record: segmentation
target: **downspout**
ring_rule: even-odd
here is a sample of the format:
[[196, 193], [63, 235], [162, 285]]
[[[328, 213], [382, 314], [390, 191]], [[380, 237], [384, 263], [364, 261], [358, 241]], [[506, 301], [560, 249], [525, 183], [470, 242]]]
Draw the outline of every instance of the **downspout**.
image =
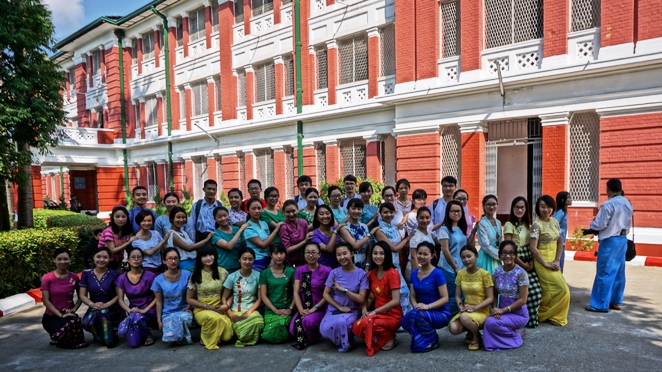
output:
[[118, 29], [114, 32], [118, 40], [119, 58], [120, 97], [121, 123], [122, 134], [123, 154], [125, 197], [127, 205], [128, 207], [130, 198], [129, 189], [128, 160], [128, 155], [126, 147], [126, 118], [124, 77], [123, 54], [123, 43], [124, 33], [122, 29]]
[[[299, 116], [302, 112], [302, 95], [303, 89], [302, 89], [301, 56], [301, 44], [300, 5], [300, 0], [294, 0], [294, 16], [295, 38], [295, 52], [296, 74], [296, 91], [297, 113]], [[298, 176], [303, 175], [303, 124], [302, 120], [297, 120], [297, 160]]]
[[172, 156], [173, 152], [171, 139], [172, 129], [171, 101], [170, 76], [169, 45], [169, 38], [167, 17], [156, 9], [155, 6], [150, 6], [151, 10], [160, 17], [162, 18], [163, 22], [164, 52], [166, 96], [167, 127], [168, 145], [169, 188], [172, 193], [174, 190], [173, 167]]

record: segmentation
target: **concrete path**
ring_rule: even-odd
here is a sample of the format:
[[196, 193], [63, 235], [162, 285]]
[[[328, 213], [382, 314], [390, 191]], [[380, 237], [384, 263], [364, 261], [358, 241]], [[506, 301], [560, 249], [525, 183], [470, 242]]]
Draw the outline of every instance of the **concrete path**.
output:
[[589, 262], [566, 262], [566, 277], [571, 289], [571, 306], [568, 326], [562, 328], [544, 324], [533, 330], [527, 330], [524, 346], [516, 350], [489, 353], [483, 350], [472, 352], [467, 350], [462, 336], [451, 336], [446, 329], [440, 330], [441, 348], [428, 354], [411, 354], [408, 349], [409, 337], [407, 333], [399, 333], [400, 346], [391, 352], [378, 352], [374, 358], [366, 357], [363, 343], [359, 340], [354, 350], [345, 354], [338, 354], [330, 342], [325, 341], [299, 352], [288, 344], [278, 345], [261, 344], [240, 349], [227, 345], [216, 351], [208, 351], [198, 344], [200, 330], [194, 330], [194, 346], [171, 347], [161, 342], [147, 348], [130, 349], [123, 338], [115, 349], [110, 349], [94, 344], [84, 350], [61, 350], [48, 345], [49, 339], [40, 322], [44, 306], [38, 305], [29, 310], [0, 319], [0, 371], [16, 370], [117, 371], [184, 371], [218, 370], [231, 371], [326, 371], [375, 370], [385, 371], [470, 370], [574, 370], [591, 371], [634, 370], [659, 370], [662, 365], [662, 268], [627, 266], [627, 282], [625, 303], [622, 311], [605, 314], [590, 313], [583, 310], [588, 301], [596, 264]]

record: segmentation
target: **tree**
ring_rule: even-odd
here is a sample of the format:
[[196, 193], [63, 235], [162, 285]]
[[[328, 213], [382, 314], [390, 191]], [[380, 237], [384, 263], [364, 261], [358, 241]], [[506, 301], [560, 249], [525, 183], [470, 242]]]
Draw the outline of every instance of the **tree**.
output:
[[[33, 162], [33, 150], [43, 155], [58, 144], [57, 127], [64, 121], [65, 113], [62, 109], [63, 74], [58, 70], [58, 66], [48, 58], [48, 53], [53, 53], [54, 31], [50, 11], [38, 0], [0, 0], [0, 186], [7, 181], [18, 183], [18, 227], [33, 227], [32, 213], [33, 201], [31, 166]], [[0, 228], [5, 228], [9, 217], [6, 207], [0, 209]]]

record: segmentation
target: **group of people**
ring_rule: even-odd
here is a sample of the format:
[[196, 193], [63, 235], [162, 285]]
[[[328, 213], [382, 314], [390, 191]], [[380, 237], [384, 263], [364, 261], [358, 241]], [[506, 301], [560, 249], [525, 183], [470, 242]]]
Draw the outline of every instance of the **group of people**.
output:
[[[67, 270], [72, 256], [66, 248], [54, 251], [55, 270], [42, 278], [43, 299], [46, 309], [42, 322], [55, 346], [70, 348], [86, 347], [83, 329], [91, 333], [97, 342], [113, 348], [122, 334], [131, 347], [154, 344], [152, 329], [162, 329], [162, 342], [192, 344], [190, 326], [200, 326], [200, 343], [210, 350], [234, 338], [236, 347], [252, 346], [261, 339], [272, 344], [293, 340], [299, 350], [323, 338], [332, 341], [341, 353], [353, 348], [355, 336], [364, 339], [368, 355], [398, 347], [396, 332], [401, 328], [411, 334], [410, 351], [423, 353], [440, 347], [437, 330], [447, 326], [452, 335], [465, 334], [469, 350], [501, 350], [521, 347], [524, 327], [534, 328], [544, 321], [565, 327], [571, 295], [562, 274], [569, 194], [561, 191], [555, 199], [545, 194], [536, 201], [534, 221], [527, 199], [519, 196], [511, 202], [509, 218], [503, 227], [497, 216], [498, 198], [487, 194], [482, 201], [484, 214], [478, 220], [467, 211], [468, 192], [458, 188], [455, 177], [442, 178], [442, 197], [428, 204], [426, 191], [417, 188], [410, 195], [410, 183], [405, 179], [383, 189], [380, 207], [371, 204], [372, 186], [365, 181], [358, 186], [355, 176], [345, 176], [343, 187], [331, 186], [327, 191], [329, 205], [323, 203], [309, 176], [298, 177], [299, 196], [281, 203], [278, 189], [270, 186], [263, 191], [259, 180], [248, 181], [249, 199], [238, 188], [228, 191], [229, 208], [216, 199], [217, 183], [209, 179], [203, 184], [204, 198], [194, 203], [188, 216], [173, 192], [163, 198], [168, 213], [159, 217], [145, 207], [148, 191], [140, 185], [133, 190], [134, 208], [114, 207], [108, 227], [99, 234], [97, 246], [90, 254], [93, 267], [79, 276]], [[622, 196], [620, 181], [607, 184], [610, 208], [602, 207], [591, 227], [610, 248], [608, 253], [601, 252], [589, 312], [620, 308], [624, 283], [624, 261], [611, 258], [629, 227], [632, 208]], [[82, 303], [89, 308], [81, 319], [75, 314]], [[623, 208], [617, 219], [603, 215]]]

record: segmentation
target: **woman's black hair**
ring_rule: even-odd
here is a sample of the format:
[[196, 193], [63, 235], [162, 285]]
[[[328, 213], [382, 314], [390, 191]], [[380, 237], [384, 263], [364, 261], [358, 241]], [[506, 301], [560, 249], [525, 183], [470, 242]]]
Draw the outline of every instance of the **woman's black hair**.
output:
[[177, 200], [178, 205], [180, 201], [180, 200], [176, 193], [172, 192], [169, 192], [165, 194], [162, 200], [162, 203], [165, 204], [165, 200], [170, 197], [175, 197]]
[[433, 243], [427, 241], [423, 241], [419, 243], [416, 248], [417, 250], [423, 247], [424, 247], [428, 248], [432, 256], [434, 256], [436, 255], [436, 251], [435, 246]]
[[[219, 211], [224, 211], [229, 214], [229, 213], [228, 209], [223, 206], [219, 206], [214, 208], [212, 215], [214, 219], [215, 220], [217, 213], [221, 212]], [[219, 226], [218, 222], [215, 222], [215, 227], [217, 230]]]
[[126, 249], [127, 256], [131, 256], [131, 253], [136, 250], [140, 252], [141, 257], [144, 258], [144, 252], [138, 247], [131, 245], [129, 245]]
[[453, 198], [456, 198], [459, 193], [464, 193], [467, 195], [467, 199], [469, 195], [467, 191], [463, 189], [457, 189], [453, 194]]
[[275, 253], [287, 253], [287, 250], [285, 246], [281, 243], [274, 243], [270, 245], [269, 246], [268, 251], [269, 249], [269, 256], [270, 256]]
[[308, 187], [304, 193], [304, 197], [307, 198], [309, 194], [313, 193], [313, 192], [317, 194], [319, 198], [319, 192], [316, 188], [312, 187], [309, 187], [309, 189]]
[[517, 253], [517, 246], [514, 241], [510, 240], [505, 240], [501, 242], [498, 249], [498, 255], [501, 256], [502, 251], [506, 246], [510, 246], [515, 249], [515, 253]]
[[424, 206], [424, 207], [419, 208], [417, 211], [416, 217], [418, 218], [419, 217], [421, 213], [426, 212], [431, 215], [432, 215], [430, 210], [429, 208]]
[[280, 195], [279, 190], [275, 187], [274, 186], [270, 186], [265, 189], [263, 193], [265, 201], [266, 200], [268, 199], [268, 195], [275, 191], [275, 192], [279, 194], [280, 197]]
[[283, 203], [282, 208], [283, 212], [287, 207], [292, 206], [294, 206], [298, 211], [298, 206], [297, 202], [291, 199], [289, 199], [284, 202]]
[[63, 253], [66, 253], [71, 259], [71, 251], [67, 248], [62, 247], [55, 249], [55, 250], [53, 254], [53, 259], [54, 259], [59, 255]]
[[334, 224], [335, 220], [334, 219], [332, 210], [328, 205], [324, 204], [318, 206], [315, 211], [313, 221], [313, 229], [318, 229], [321, 225], [321, 223], [318, 216], [321, 209], [322, 210], [323, 209], [328, 211], [331, 215], [331, 219], [328, 225], [330, 225], [327, 227], [331, 228]]
[[[153, 212], [149, 209], [143, 209], [145, 210], [141, 210], [135, 217], [135, 222], [139, 225], [143, 222], [144, 218], [148, 217], [148, 216], [153, 218]], [[154, 224], [155, 221], [153, 219], [152, 223]]]
[[93, 257], [98, 253], [103, 251], [107, 253], [109, 257], [113, 257], [112, 256], [111, 250], [108, 247], [104, 246], [97, 248], [93, 253]]
[[382, 190], [381, 194], [383, 198], [385, 193], [389, 189], [393, 191], [394, 197], [398, 194], [393, 186], [385, 186]]
[[404, 179], [399, 179], [396, 183], [395, 190], [399, 189], [400, 185], [404, 185], [403, 184], [409, 188], [411, 188], [410, 182], [407, 179], [403, 178]]
[[509, 217], [509, 222], [516, 227], [520, 225], [519, 220], [515, 215], [514, 212], [515, 205], [521, 201], [525, 203], [525, 212], [522, 218], [522, 224], [528, 229], [530, 229], [531, 223], [531, 213], [529, 204], [526, 198], [522, 196], [517, 196], [519, 197], [514, 198], [511, 204], [510, 212]]
[[330, 198], [332, 192], [336, 190], [340, 191], [341, 195], [341, 197], [343, 193], [341, 188], [340, 187], [335, 185], [330, 185], [327, 190], [327, 194], [329, 197]]
[[[391, 268], [395, 268], [393, 261], [393, 257], [391, 249], [388, 243], [384, 241], [378, 241], [372, 249], [370, 258], [373, 263], [372, 255], [376, 247], [378, 246], [382, 248], [384, 252], [384, 260], [382, 266], [384, 271], [388, 270]], [[374, 267], [371, 267], [371, 270], [374, 270], [378, 268], [378, 265], [374, 265]]]
[[313, 246], [317, 248], [319, 254], [320, 252], [321, 254], [321, 249], [320, 245], [316, 242], [312, 241], [308, 241], [305, 245], [304, 247], [304, 251], [309, 246]]
[[334, 255], [335, 255], [338, 249], [341, 248], [345, 248], [353, 255], [354, 253], [350, 244], [346, 242], [341, 242], [343, 243], [336, 244], [334, 248]]
[[[488, 201], [490, 199], [494, 199], [498, 205], [498, 198], [496, 195], [492, 194], [487, 194], [489, 195], [485, 195], [482, 200], [483, 210], [484, 211], [485, 207], [485, 205]], [[483, 214], [482, 216], [486, 216], [484, 212]], [[496, 211], [495, 214], [496, 216]]]
[[385, 202], [381, 204], [379, 208], [379, 213], [383, 212], [382, 211], [382, 209], [387, 209], [391, 211], [396, 212], [395, 206], [391, 203], [389, 202]]
[[195, 264], [191, 278], [192, 283], [202, 284], [202, 271], [204, 267], [202, 260], [203, 256], [213, 255], [214, 259], [211, 269], [212, 278], [216, 280], [220, 280], [220, 276], [217, 263], [218, 258], [218, 254], [216, 249], [209, 244], [205, 244], [198, 249], [195, 261]]
[[[131, 220], [129, 218], [129, 214], [127, 209], [123, 206], [115, 206], [112, 210], [110, 217], [110, 221], [109, 226], [110, 226], [114, 234], [119, 234], [121, 237], [133, 235], [133, 231], [132, 224]], [[127, 217], [126, 223], [121, 227], [115, 224], [114, 217], [116, 213], [122, 211]]]
[[421, 189], [416, 189], [412, 194], [412, 200], [421, 199], [427, 199], [427, 194], [425, 190]]
[[353, 207], [355, 208], [359, 208], [363, 209], [364, 208], [364, 204], [362, 200], [361, 199], [353, 198], [348, 201], [347, 210], [348, 210]]
[[556, 209], [556, 205], [554, 200], [551, 196], [547, 195], [540, 196], [537, 201], [535, 207], [535, 212], [537, 216], [540, 216], [540, 210], [539, 205], [541, 201], [545, 203], [547, 207], [552, 208], [552, 214]]
[[178, 258], [181, 259], [181, 255], [178, 249], [173, 247], [168, 247], [170, 248], [165, 249], [163, 253], [163, 259], [165, 262], [165, 257], [166, 259], [168, 253], [173, 252], [175, 252], [176, 253]]
[[[261, 199], [257, 198], [251, 198], [247, 200], [246, 205], [246, 209], [249, 210], [250, 210], [251, 205], [256, 202], [260, 204], [260, 207], [262, 207], [262, 203]], [[250, 218], [250, 214], [247, 218], [248, 219]]]
[[458, 222], [458, 226], [465, 236], [467, 232], [467, 225], [464, 208], [460, 202], [456, 200], [450, 200], [446, 206], [444, 217], [443, 224], [451, 234], [453, 225], [452, 221], [450, 218], [450, 210], [453, 205], [460, 207], [461, 211], [461, 217]]
[[463, 251], [467, 250], [471, 252], [477, 257], [478, 257], [478, 252], [474, 246], [472, 245], [466, 245], [460, 249], [460, 255]]
[[567, 207], [566, 203], [568, 198], [570, 195], [570, 193], [566, 191], [562, 191], [557, 193], [556, 198], [556, 208], [559, 210], [563, 210], [564, 213], [567, 213]]
[[187, 221], [188, 221], [188, 217], [185, 210], [182, 207], [176, 206], [171, 211], [169, 215], [169, 220], [172, 224], [177, 213], [183, 212], [187, 217]]
[[243, 200], [243, 195], [242, 191], [238, 188], [233, 188], [228, 191], [228, 199], [231, 193], [238, 193], [240, 198], [240, 201]]
[[374, 190], [371, 183], [370, 182], [364, 181], [359, 186], [359, 193], [366, 192], [368, 191], [368, 189], [375, 191]]
[[238, 260], [240, 260], [244, 253], [250, 253], [253, 257], [255, 260], [256, 256], [255, 252], [252, 248], [248, 247], [244, 247], [240, 249], [238, 253]]

